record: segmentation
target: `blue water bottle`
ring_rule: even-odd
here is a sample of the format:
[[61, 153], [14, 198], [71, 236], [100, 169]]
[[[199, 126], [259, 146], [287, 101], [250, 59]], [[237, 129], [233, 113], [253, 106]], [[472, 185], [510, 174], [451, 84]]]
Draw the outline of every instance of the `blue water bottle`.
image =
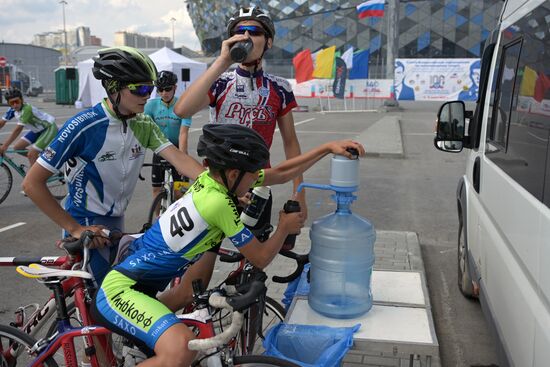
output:
[[[309, 256], [311, 264], [310, 275], [311, 286], [308, 301], [311, 308], [323, 315], [334, 318], [345, 319], [358, 317], [369, 311], [372, 306], [371, 280], [372, 270], [374, 263], [374, 245], [376, 234], [373, 225], [366, 219], [351, 212], [351, 204], [356, 198], [352, 193], [358, 189], [359, 182], [358, 177], [359, 159], [349, 159], [344, 156], [333, 156], [331, 163], [331, 185], [317, 188], [329, 189], [337, 192], [333, 197], [337, 204], [337, 208], [335, 212], [315, 220], [312, 225], [310, 233], [311, 249]], [[315, 187], [306, 183], [304, 186]]]

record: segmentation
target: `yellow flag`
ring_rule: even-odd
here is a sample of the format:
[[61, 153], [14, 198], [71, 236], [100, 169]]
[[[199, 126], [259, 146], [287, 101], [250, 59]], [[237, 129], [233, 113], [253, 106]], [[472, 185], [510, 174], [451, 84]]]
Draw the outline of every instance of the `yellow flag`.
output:
[[537, 78], [537, 72], [527, 66], [525, 66], [523, 77], [520, 86], [520, 93], [518, 93], [522, 96], [534, 96], [535, 87]]
[[332, 46], [318, 52], [316, 59], [315, 66], [313, 73], [314, 78], [328, 79], [332, 78], [332, 73], [335, 55], [336, 46]]

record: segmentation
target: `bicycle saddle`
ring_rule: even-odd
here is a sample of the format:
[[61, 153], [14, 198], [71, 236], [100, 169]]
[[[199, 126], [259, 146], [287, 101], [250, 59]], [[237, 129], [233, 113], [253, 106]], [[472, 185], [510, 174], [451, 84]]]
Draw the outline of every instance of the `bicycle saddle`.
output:
[[92, 275], [86, 271], [74, 270], [65, 270], [45, 267], [45, 266], [38, 264], [31, 264], [28, 266], [19, 266], [16, 268], [17, 272], [26, 277], [31, 278], [41, 278], [45, 279], [49, 278], [70, 277], [76, 277], [86, 279], [92, 279]]

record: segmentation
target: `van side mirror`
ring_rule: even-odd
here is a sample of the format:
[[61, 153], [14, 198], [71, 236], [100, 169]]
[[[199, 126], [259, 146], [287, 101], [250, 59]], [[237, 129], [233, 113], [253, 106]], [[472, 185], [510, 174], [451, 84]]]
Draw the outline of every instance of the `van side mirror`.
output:
[[465, 105], [463, 101], [452, 101], [442, 104], [438, 113], [436, 129], [434, 140], [434, 145], [438, 150], [456, 153], [461, 152], [464, 146], [465, 132], [465, 117], [466, 113], [465, 109]]

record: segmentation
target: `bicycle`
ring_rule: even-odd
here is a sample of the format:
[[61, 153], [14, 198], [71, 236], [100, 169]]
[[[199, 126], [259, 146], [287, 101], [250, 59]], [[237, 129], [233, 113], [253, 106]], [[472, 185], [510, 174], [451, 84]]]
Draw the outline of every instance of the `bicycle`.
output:
[[166, 209], [176, 200], [176, 193], [181, 193], [181, 195], [185, 194], [191, 185], [190, 179], [184, 176], [182, 181], [174, 181], [172, 173], [173, 167], [167, 161], [162, 161], [159, 163], [146, 163], [141, 167], [152, 167], [159, 166], [163, 168], [164, 172], [164, 177], [162, 189], [153, 200], [148, 215], [146, 223], [152, 224], [156, 218], [166, 211]]
[[[18, 150], [8, 149], [3, 156], [0, 156], [0, 203], [2, 203], [7, 197], [10, 192], [13, 185], [13, 176], [9, 166], [23, 178], [26, 176], [26, 168], [24, 164], [19, 165], [7, 154], [26, 154], [28, 150]], [[66, 180], [63, 172], [61, 171], [48, 178], [47, 185], [53, 196], [58, 200], [63, 199], [67, 194]]]
[[[0, 326], [0, 366], [11, 366], [28, 357], [27, 364], [31, 366], [45, 365], [51, 367], [59, 365], [53, 356], [59, 349], [63, 350], [64, 362], [67, 367], [78, 366], [74, 342], [74, 338], [83, 337], [85, 342], [84, 351], [90, 359], [92, 366], [96, 367], [100, 365], [96, 347], [98, 343], [105, 356], [101, 359], [104, 365], [116, 366], [123, 362], [117, 360], [108, 346], [107, 339], [111, 332], [104, 327], [92, 325], [88, 311], [89, 289], [86, 285], [92, 279], [92, 275], [82, 270], [88, 259], [88, 250], [82, 240], [73, 243], [65, 245], [65, 249], [73, 256], [78, 257], [80, 252], [83, 251], [80, 270], [68, 270], [52, 268], [37, 264], [26, 266], [18, 266], [18, 272], [28, 277], [37, 278], [51, 289], [56, 300], [57, 330], [52, 336], [37, 340], [13, 326]], [[220, 286], [203, 292], [198, 281], [193, 282], [195, 310], [192, 314], [178, 316], [185, 324], [196, 331], [197, 339], [189, 343], [190, 349], [206, 353], [194, 362], [195, 366], [205, 359], [209, 366], [254, 365], [297, 366], [290, 362], [271, 357], [250, 355], [244, 356], [236, 356], [230, 342], [241, 329], [243, 319], [242, 312], [259, 300], [267, 291], [262, 281], [254, 280], [246, 288], [242, 287], [236, 294]], [[84, 325], [76, 328], [71, 326], [64, 295], [62, 281], [72, 279], [75, 284], [75, 303]], [[221, 333], [216, 334], [212, 317], [218, 309], [224, 309], [232, 313], [231, 325]]]

